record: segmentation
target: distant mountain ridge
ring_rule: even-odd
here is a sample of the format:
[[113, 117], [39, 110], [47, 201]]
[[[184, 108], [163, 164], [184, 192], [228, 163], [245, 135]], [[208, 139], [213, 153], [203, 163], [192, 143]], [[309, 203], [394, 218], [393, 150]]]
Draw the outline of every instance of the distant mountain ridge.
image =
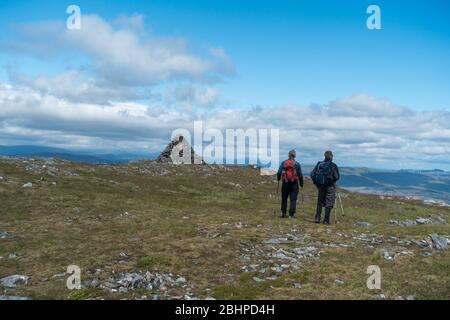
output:
[[[450, 204], [450, 172], [439, 169], [427, 170], [414, 170], [410, 169], [396, 170], [387, 170], [358, 167], [340, 167], [341, 179], [338, 183], [340, 187], [359, 192], [375, 194], [392, 195], [408, 196], [420, 198], [426, 200], [432, 200], [441, 201]], [[304, 174], [307, 176], [314, 166], [308, 165], [304, 165]]]

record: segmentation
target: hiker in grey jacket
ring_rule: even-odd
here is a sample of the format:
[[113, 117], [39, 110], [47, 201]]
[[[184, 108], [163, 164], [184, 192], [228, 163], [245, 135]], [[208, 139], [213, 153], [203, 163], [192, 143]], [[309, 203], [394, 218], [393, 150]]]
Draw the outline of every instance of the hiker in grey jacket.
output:
[[336, 182], [340, 179], [340, 175], [338, 167], [333, 161], [333, 153], [330, 151], [326, 151], [324, 155], [325, 157], [324, 161], [318, 162], [311, 173], [311, 179], [318, 189], [318, 198], [315, 219], [315, 223], [320, 223], [321, 218], [322, 208], [325, 207], [325, 218], [323, 223], [330, 224], [330, 215], [336, 199]]
[[295, 160], [296, 156], [296, 151], [292, 149], [289, 153], [289, 158], [281, 163], [277, 175], [277, 179], [278, 181], [282, 180], [282, 201], [281, 206], [282, 218], [286, 218], [287, 208], [287, 202], [288, 198], [290, 199], [289, 218], [295, 218], [297, 197], [299, 192], [299, 187], [303, 188], [304, 181], [301, 168], [300, 163]]

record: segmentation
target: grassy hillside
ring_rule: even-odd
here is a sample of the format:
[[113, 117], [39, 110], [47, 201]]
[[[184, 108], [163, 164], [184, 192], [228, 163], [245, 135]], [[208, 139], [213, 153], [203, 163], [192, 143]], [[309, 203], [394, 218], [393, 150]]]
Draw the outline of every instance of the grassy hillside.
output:
[[[424, 239], [428, 234], [450, 235], [450, 208], [426, 205], [418, 201], [407, 201], [399, 198], [373, 196], [341, 191], [346, 217], [338, 216], [340, 223], [329, 226], [313, 224], [316, 191], [307, 179], [305, 191], [304, 215], [299, 212], [298, 219], [281, 219], [274, 217], [274, 211], [278, 206], [273, 178], [260, 176], [258, 170], [250, 167], [202, 166], [177, 166], [143, 162], [113, 165], [81, 164], [58, 160], [0, 159], [0, 233], [0, 278], [11, 275], [24, 275], [32, 277], [27, 284], [8, 289], [0, 287], [0, 295], [26, 296], [34, 299], [139, 298], [165, 298], [268, 299], [376, 299], [381, 298], [450, 299], [450, 250], [424, 249], [410, 241]], [[138, 272], [154, 272], [180, 281], [166, 281], [167, 285], [155, 285], [153, 289], [127, 285], [128, 290], [117, 288], [117, 279], [133, 271]], [[69, 291], [65, 284], [67, 276], [63, 274], [71, 263], [80, 266], [83, 288], [78, 291]], [[379, 265], [382, 273], [382, 290], [369, 290], [366, 286], [368, 265]], [[403, 221], [415, 221], [418, 217], [429, 218], [426, 224], [409, 225]], [[28, 188], [22, 186], [29, 181], [34, 185]]]

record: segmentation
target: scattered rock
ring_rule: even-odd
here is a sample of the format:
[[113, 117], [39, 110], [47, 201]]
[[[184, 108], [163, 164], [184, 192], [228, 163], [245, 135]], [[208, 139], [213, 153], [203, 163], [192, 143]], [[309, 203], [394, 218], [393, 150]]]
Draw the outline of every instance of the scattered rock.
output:
[[392, 225], [409, 226], [419, 225], [430, 224], [446, 224], [446, 221], [441, 214], [433, 217], [431, 216], [427, 218], [419, 217], [417, 217], [414, 221], [409, 219], [403, 220], [404, 221], [390, 220], [388, 222], [388, 224]]
[[30, 279], [30, 277], [29, 276], [19, 275], [12, 275], [10, 276], [5, 277], [1, 279], [0, 278], [0, 283], [3, 287], [10, 288], [15, 288], [17, 285], [22, 283], [27, 284]]
[[178, 284], [185, 284], [187, 282], [185, 278], [184, 277], [181, 277], [177, 278], [175, 282]]
[[[274, 239], [271, 239], [263, 241], [264, 244], [279, 244], [282, 242], [278, 239], [272, 238]], [[284, 240], [287, 241], [287, 239]]]
[[356, 225], [364, 227], [371, 227], [372, 225], [373, 224], [363, 221], [359, 221], [355, 223]]
[[423, 240], [412, 240], [411, 242], [415, 244], [421, 248], [424, 249], [431, 249], [430, 245], [427, 241]]
[[382, 256], [387, 260], [393, 260], [393, 258], [390, 254], [388, 250], [389, 249], [384, 248], [382, 251]]
[[271, 270], [277, 273], [282, 273], [283, 271], [283, 269], [281, 267], [277, 266], [273, 267], [272, 266]]
[[381, 255], [387, 260], [395, 260], [401, 256], [408, 255], [412, 255], [412, 252], [404, 250], [402, 249], [404, 248], [390, 248], [386, 247], [381, 251]]
[[432, 220], [428, 218], [428, 219], [423, 218], [419, 217], [417, 218], [416, 219], [416, 223], [420, 225], [421, 224], [431, 224], [432, 222]]
[[129, 255], [125, 254], [127, 253], [122, 252], [118, 255], [122, 258], [128, 259], [129, 257]]
[[408, 240], [398, 240], [398, 241], [397, 243], [402, 246], [410, 246], [412, 242]]
[[[276, 279], [281, 274], [297, 272], [305, 260], [310, 259], [316, 259], [320, 257], [320, 250], [316, 247], [312, 245], [302, 247], [288, 248], [284, 247], [282, 248], [275, 246], [278, 244], [293, 243], [297, 243], [294, 241], [286, 240], [289, 238], [297, 241], [300, 239], [293, 235], [288, 234], [286, 238], [274, 238], [264, 241], [262, 245], [245, 244], [241, 245], [241, 251], [245, 253], [241, 254], [241, 259], [245, 261], [245, 265], [241, 268], [245, 272], [257, 272], [261, 275], [256, 278], [260, 278], [264, 280], [269, 280]], [[272, 277], [268, 271], [273, 272]], [[317, 244], [314, 242], [310, 242], [310, 244]], [[308, 235], [304, 235], [305, 238], [310, 236]]]
[[300, 240], [300, 239], [292, 235], [287, 235], [287, 237], [283, 237], [273, 238], [266, 240], [261, 243], [269, 245], [280, 244], [287, 244], [296, 242]]
[[66, 273], [59, 273], [61, 274], [56, 274], [51, 277], [53, 278], [61, 278], [66, 276]]
[[243, 222], [237, 222], [239, 223], [235, 223], [234, 226], [235, 228], [240, 229], [247, 227], [247, 225], [242, 223]]
[[424, 200], [423, 203], [427, 205], [432, 205], [444, 207], [448, 207], [450, 205], [447, 203], [442, 201], [432, 200]]
[[118, 291], [120, 293], [128, 293], [128, 289], [124, 287], [120, 287]]
[[179, 288], [186, 284], [187, 280], [183, 277], [174, 277], [172, 273], [146, 272], [138, 270], [137, 271], [117, 274], [112, 276], [105, 282], [98, 285], [97, 282], [91, 284], [91, 286], [98, 287], [113, 292], [126, 293], [135, 290], [142, 289], [154, 292], [159, 292], [167, 296], [170, 290], [174, 288]]
[[445, 250], [449, 248], [450, 246], [450, 241], [447, 237], [436, 234], [432, 234], [428, 236], [431, 240], [435, 248], [439, 250]]
[[15, 234], [11, 232], [5, 231], [0, 231], [0, 239], [11, 238], [15, 237]]
[[164, 168], [162, 169], [161, 169], [158, 175], [160, 176], [164, 176], [170, 174], [170, 171]]
[[335, 284], [340, 285], [341, 285], [345, 284], [345, 282], [341, 280], [337, 279], [335, 280]]
[[356, 240], [372, 244], [380, 244], [384, 242], [384, 237], [383, 235], [373, 234], [369, 234], [361, 233], [363, 234], [355, 235], [354, 234], [353, 239]]
[[32, 188], [33, 186], [34, 185], [30, 182], [25, 183], [22, 187], [25, 188]]
[[89, 285], [90, 287], [95, 288], [99, 287], [100, 283], [98, 279], [93, 279]]
[[12, 301], [27, 300], [31, 300], [31, 298], [18, 296], [12, 296], [0, 295], [0, 301]]
[[301, 289], [302, 287], [300, 283], [294, 283], [293, 286], [293, 288], [297, 289]]
[[416, 224], [416, 222], [408, 219], [399, 223], [402, 225], [407, 226], [417, 225]]

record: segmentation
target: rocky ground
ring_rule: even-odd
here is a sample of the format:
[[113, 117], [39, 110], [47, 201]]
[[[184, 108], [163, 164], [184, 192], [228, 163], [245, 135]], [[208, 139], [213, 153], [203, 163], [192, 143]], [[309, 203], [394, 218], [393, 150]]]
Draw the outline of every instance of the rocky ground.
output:
[[[450, 299], [450, 208], [401, 198], [364, 195], [341, 190], [345, 217], [339, 208], [333, 218], [338, 220], [331, 226], [313, 224], [315, 188], [306, 180], [303, 210], [299, 199], [298, 219], [279, 219], [274, 178], [261, 176], [256, 168], [212, 165], [180, 166], [144, 161], [112, 165], [81, 164], [55, 159], [0, 158], [0, 299], [313, 299]], [[381, 290], [369, 290], [366, 285], [368, 265], [379, 265], [382, 275]], [[67, 290], [67, 268], [71, 264], [81, 268], [81, 289]]]

